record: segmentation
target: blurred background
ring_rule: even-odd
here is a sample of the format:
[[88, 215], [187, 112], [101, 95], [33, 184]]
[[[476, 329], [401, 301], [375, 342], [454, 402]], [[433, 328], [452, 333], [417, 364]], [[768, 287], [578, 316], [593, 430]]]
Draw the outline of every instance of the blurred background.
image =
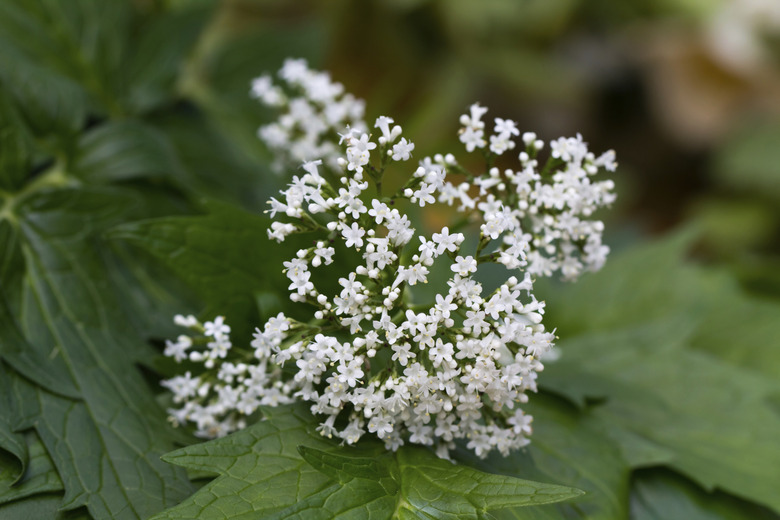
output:
[[616, 179], [619, 204], [604, 216], [612, 236], [606, 240], [616, 247], [639, 236], [654, 235], [688, 223], [701, 230], [696, 253], [705, 260], [729, 263], [747, 285], [758, 291], [780, 292], [780, 279], [768, 259], [780, 255], [780, 3], [775, 0], [649, 0], [629, 2], [614, 0], [372, 0], [304, 1], [234, 0], [222, 2], [212, 14], [180, 84], [182, 93], [196, 100], [217, 118], [224, 129], [261, 157], [262, 145], [253, 138], [256, 127], [270, 117], [246, 94], [251, 77], [277, 70], [286, 56], [305, 57], [313, 67], [327, 70], [351, 92], [367, 101], [367, 121], [381, 114], [391, 115], [417, 143], [418, 155], [453, 149], [458, 116], [475, 100], [490, 108], [489, 117], [510, 117], [547, 140], [580, 132], [595, 152], [615, 148], [620, 165]]

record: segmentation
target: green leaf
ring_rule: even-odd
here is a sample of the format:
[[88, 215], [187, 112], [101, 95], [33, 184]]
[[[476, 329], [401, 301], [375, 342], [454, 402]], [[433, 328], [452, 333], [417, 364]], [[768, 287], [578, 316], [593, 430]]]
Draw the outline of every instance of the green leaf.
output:
[[42, 69], [53, 71], [83, 87], [94, 104], [102, 108], [105, 113], [120, 113], [119, 94], [125, 86], [124, 62], [127, 54], [134, 18], [134, 10], [129, 2], [122, 0], [103, 2], [99, 0], [75, 0], [67, 3], [51, 2], [43, 0], [8, 0], [0, 8], [0, 39], [4, 40], [7, 47], [12, 48]]
[[71, 520], [93, 520], [86, 511], [82, 509], [75, 511], [61, 511], [62, 496], [59, 494], [42, 494], [0, 505], [0, 517], [4, 520], [28, 520], [32, 519]]
[[144, 518], [176, 502], [192, 490], [183, 471], [175, 470], [158, 459], [161, 454], [171, 449], [173, 435], [151, 392], [133, 366], [143, 342], [123, 318], [97, 251], [101, 246], [95, 234], [120, 219], [134, 203], [133, 198], [115, 190], [101, 189], [64, 189], [40, 193], [29, 198], [19, 211], [25, 246], [29, 299], [37, 303], [25, 307], [23, 329], [28, 335], [31, 329], [44, 330], [42, 337], [51, 337], [56, 353], [64, 359], [83, 401], [75, 401], [58, 397], [38, 387], [22, 386], [20, 412], [26, 413], [25, 424], [36, 428], [55, 464], [65, 487], [64, 510], [86, 506], [95, 518]]
[[127, 119], [122, 121], [110, 122], [84, 134], [79, 141], [75, 159], [69, 169], [72, 173], [90, 184], [115, 182], [144, 177], [166, 177], [175, 178], [182, 175], [182, 167], [173, 148], [165, 135], [140, 121]]
[[65, 359], [60, 354], [58, 346], [52, 341], [28, 342], [20, 330], [4, 299], [0, 297], [0, 357], [22, 375], [53, 392], [68, 397], [77, 398], [81, 396]]
[[674, 519], [697, 520], [763, 520], [776, 519], [777, 515], [755, 505], [722, 493], [707, 493], [682, 477], [667, 471], [652, 470], [639, 472], [633, 481], [631, 501], [632, 518], [636, 520], [663, 520]]
[[29, 463], [21, 475], [17, 474], [17, 465], [12, 461], [2, 460], [7, 457], [0, 456], [0, 504], [43, 493], [63, 491], [63, 487], [61, 479], [55, 469], [52, 461], [38, 435], [34, 432], [27, 432], [24, 437], [30, 454]]
[[264, 410], [267, 419], [225, 438], [185, 448], [165, 456], [165, 460], [188, 468], [221, 473], [219, 477], [182, 504], [154, 517], [154, 520], [193, 519], [306, 518], [405, 518], [483, 518], [487, 509], [548, 503], [577, 496], [582, 493], [575, 489], [486, 473], [439, 459], [425, 448], [411, 447], [389, 454], [380, 443], [364, 443], [359, 447], [336, 449], [335, 443], [312, 432], [318, 421], [308, 413], [306, 405]]
[[693, 331], [687, 316], [670, 323], [656, 323], [615, 332], [594, 334], [560, 342], [565, 362], [546, 371], [542, 384], [554, 391], [561, 387], [564, 393], [580, 398], [597, 397], [605, 401], [592, 410], [618, 443], [632, 465], [640, 467], [663, 464], [687, 475], [708, 490], [718, 488], [780, 510], [780, 502], [773, 483], [780, 480], [780, 452], [777, 448], [777, 440], [780, 436], [780, 417], [770, 406], [767, 399], [780, 389], [777, 382], [731, 365], [711, 356], [684, 348]]
[[144, 113], [159, 107], [172, 100], [175, 95], [175, 83], [186, 65], [185, 60], [199, 37], [213, 10], [213, 4], [164, 13], [148, 20], [133, 46], [132, 53], [126, 65], [129, 88], [125, 102], [133, 113]]
[[210, 204], [211, 213], [205, 216], [164, 218], [123, 225], [112, 230], [109, 236], [114, 239], [122, 239], [151, 253], [192, 288], [209, 306], [206, 314], [224, 314], [236, 328], [236, 333], [248, 337], [250, 332], [259, 322], [256, 311], [255, 294], [269, 290], [284, 294], [287, 284], [276, 274], [283, 261], [285, 249], [267, 239], [268, 219], [221, 204]]
[[777, 182], [777, 165], [780, 160], [780, 149], [776, 146], [780, 137], [780, 124], [775, 121], [766, 121], [752, 124], [736, 133], [723, 146], [719, 147], [714, 159], [714, 172], [720, 180], [730, 187], [742, 191], [750, 190], [765, 197], [769, 197], [775, 200], [780, 199], [780, 189]]
[[583, 413], [562, 400], [543, 393], [531, 397], [523, 409], [534, 417], [534, 433], [527, 449], [504, 457], [497, 453], [491, 453], [486, 460], [477, 459], [471, 451], [463, 450], [458, 452], [458, 458], [468, 464], [483, 470], [535, 481], [552, 481], [585, 491], [585, 495], [569, 501], [532, 508], [519, 508], [497, 511], [494, 516], [504, 519], [532, 520], [557, 520], [563, 518], [571, 519], [608, 520], [628, 518], [628, 498], [629, 468], [615, 443], [607, 436], [602, 424], [588, 414]]
[[0, 85], [0, 149], [2, 153], [0, 157], [0, 189], [12, 191], [18, 188], [28, 176], [34, 150], [34, 143], [27, 127], [5, 90]]
[[22, 279], [24, 272], [24, 260], [21, 247], [18, 228], [7, 219], [0, 219], [0, 269], [0, 289], [10, 308], [15, 312], [21, 304]]
[[264, 208], [269, 197], [275, 194], [281, 185], [283, 179], [274, 177], [265, 161], [258, 160], [217, 127], [212, 120], [195, 111], [170, 111], [163, 114], [157, 114], [151, 119], [154, 126], [165, 134], [173, 145], [181, 162], [184, 166], [187, 177], [181, 179], [182, 188], [199, 195], [208, 193], [210, 197], [231, 202], [237, 202], [246, 208]]
[[15, 473], [14, 482], [20, 477], [28, 462], [28, 454], [27, 445], [22, 435], [15, 432], [16, 421], [18, 417], [16, 411], [16, 406], [12, 398], [10, 380], [11, 375], [1, 361], [0, 363], [0, 448], [13, 455], [16, 459], [16, 463], [14, 468], [10, 468], [9, 460], [2, 464], [3, 470], [7, 475], [12, 469]]
[[340, 484], [318, 493], [275, 515], [274, 519], [301, 518], [387, 518], [428, 518], [447, 519], [486, 518], [487, 511], [517, 506], [539, 505], [566, 500], [581, 495], [581, 491], [571, 488], [487, 473], [440, 459], [427, 449], [419, 447], [402, 447], [395, 453], [382, 453], [385, 448], [379, 444], [379, 454], [373, 457], [356, 456], [355, 449], [350, 448], [327, 452], [302, 446], [298, 449], [305, 460], [327, 475], [335, 475]]
[[316, 424], [304, 405], [263, 410], [267, 419], [245, 429], [223, 438], [187, 447], [164, 456], [167, 462], [188, 468], [215, 473], [221, 475], [182, 503], [154, 517], [154, 520], [194, 519], [205, 520], [246, 520], [267, 517], [331, 485], [333, 481], [306, 463], [297, 452], [297, 446], [304, 444], [312, 448], [333, 449], [334, 443], [310, 431]]

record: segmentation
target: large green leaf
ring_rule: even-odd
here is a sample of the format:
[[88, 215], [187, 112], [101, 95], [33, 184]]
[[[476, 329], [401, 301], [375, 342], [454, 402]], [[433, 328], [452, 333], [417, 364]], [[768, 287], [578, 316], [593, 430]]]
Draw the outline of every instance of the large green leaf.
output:
[[218, 314], [226, 315], [239, 336], [248, 334], [259, 322], [254, 295], [267, 291], [279, 294], [286, 292], [286, 284], [276, 273], [282, 263], [284, 248], [270, 241], [265, 233], [270, 221], [263, 217], [247, 213], [223, 204], [210, 204], [211, 213], [205, 216], [162, 218], [119, 226], [110, 233], [110, 237], [127, 241], [151, 253], [193, 288], [209, 306], [206, 314]]
[[607, 437], [602, 425], [587, 414], [582, 413], [564, 401], [543, 393], [532, 397], [523, 408], [534, 416], [534, 433], [527, 449], [504, 457], [494, 452], [485, 460], [477, 459], [470, 450], [458, 452], [460, 460], [483, 470], [536, 481], [552, 481], [586, 491], [585, 495], [569, 501], [539, 507], [507, 509], [494, 513], [499, 518], [523, 520], [556, 520], [562, 518], [572, 519], [613, 520], [628, 518], [628, 496], [629, 468], [615, 443]]
[[160, 14], [149, 18], [135, 41], [127, 64], [128, 90], [125, 103], [133, 113], [144, 113], [162, 106], [177, 97], [176, 82], [187, 65], [186, 59], [191, 52], [213, 9], [213, 4], [200, 6], [187, 5], [183, 8]]
[[306, 410], [305, 404], [266, 410], [266, 420], [225, 438], [185, 448], [166, 456], [164, 460], [193, 469], [217, 472], [221, 475], [183, 503], [157, 516], [153, 520], [195, 519], [304, 518], [450, 518], [484, 518], [488, 509], [549, 503], [574, 497], [582, 493], [575, 489], [486, 473], [442, 460], [423, 448], [411, 447], [388, 453], [381, 444], [375, 443], [356, 448], [335, 449], [335, 443], [313, 432], [317, 422]]
[[[29, 76], [26, 89], [34, 89], [31, 74], [49, 79], [55, 96], [59, 96], [66, 83], [83, 88], [95, 108], [100, 107], [99, 112], [117, 114], [122, 112], [117, 94], [125, 85], [123, 67], [133, 20], [133, 9], [128, 1], [103, 2], [98, 0], [76, 0], [64, 3], [41, 0], [8, 0], [0, 5], [0, 39], [13, 58], [2, 71], [20, 69]], [[63, 99], [55, 105], [58, 110], [68, 110], [67, 99]], [[34, 97], [38, 100], [43, 98], [43, 92], [38, 91]], [[79, 107], [78, 97], [73, 100]], [[24, 66], [27, 61], [32, 67]]]
[[22, 385], [19, 410], [26, 415], [25, 426], [36, 428], [55, 464], [65, 487], [64, 510], [86, 506], [95, 518], [144, 518], [176, 502], [192, 490], [185, 475], [160, 461], [159, 456], [173, 447], [173, 435], [145, 382], [132, 367], [144, 343], [122, 315], [99, 255], [96, 233], [119, 220], [134, 203], [132, 196], [108, 189], [63, 189], [40, 193], [29, 198], [19, 210], [25, 245], [27, 297], [21, 326], [32, 344], [48, 339], [55, 355], [63, 359], [82, 400], [77, 401], [58, 397], [38, 387]]
[[121, 121], [107, 123], [85, 134], [80, 138], [75, 158], [70, 168], [72, 173], [90, 184], [109, 183], [144, 177], [167, 177], [173, 179], [182, 175], [182, 168], [175, 151], [164, 134], [138, 120], [125, 119]]
[[54, 467], [53, 463], [38, 435], [34, 432], [27, 432], [24, 437], [29, 449], [29, 463], [22, 474], [18, 474], [18, 465], [14, 461], [6, 460], [5, 456], [0, 456], [0, 504], [43, 493], [56, 492], [61, 492], [63, 488], [62, 482]]
[[[685, 321], [692, 326], [687, 342], [689, 346], [714, 354], [723, 359], [772, 377], [780, 377], [780, 320], [772, 319], [780, 309], [777, 303], [752, 297], [743, 290], [734, 278], [722, 269], [702, 267], [686, 259], [686, 252], [692, 248], [696, 233], [691, 229], [664, 239], [632, 248], [612, 259], [602, 272], [586, 276], [575, 285], [539, 283], [539, 291], [547, 301], [546, 323], [555, 324], [559, 336], [565, 339], [587, 332], [609, 331], [661, 321], [672, 323], [675, 317], [685, 316]], [[631, 355], [632, 350], [625, 350], [626, 355]]]
[[[564, 317], [559, 334], [589, 327], [583, 320], [592, 320], [592, 332], [560, 340], [561, 361], [550, 365], [540, 380], [544, 387], [567, 396], [583, 405], [590, 397], [604, 401], [592, 410], [619, 444], [633, 466], [666, 465], [689, 476], [707, 490], [718, 488], [780, 510], [780, 501], [772, 483], [780, 480], [780, 454], [776, 439], [780, 437], [780, 418], [770, 403], [780, 392], [780, 387], [775, 376], [780, 356], [779, 339], [766, 319], [774, 305], [752, 303], [724, 273], [698, 267], [682, 260], [686, 242], [681, 236], [631, 252], [581, 286], [560, 292], [549, 302], [552, 316]], [[758, 340], [748, 345], [753, 356], [739, 352], [751, 338]], [[639, 281], [631, 285], [630, 273]], [[718, 334], [731, 326], [734, 330]]]
[[23, 436], [14, 431], [16, 424], [16, 405], [11, 392], [10, 375], [1, 361], [0, 364], [0, 448], [14, 456], [16, 460], [12, 468], [9, 460], [2, 464], [4, 474], [16, 473], [12, 482], [20, 477], [28, 462], [28, 454], [27, 445]]
[[776, 519], [777, 515], [753, 504], [742, 501], [722, 493], [707, 493], [682, 477], [667, 471], [657, 470], [640, 471], [633, 481], [631, 501], [632, 518], [636, 520], [665, 520], [674, 519], [697, 520], [765, 520]]
[[278, 519], [329, 519], [334, 518], [419, 519], [467, 519], [488, 518], [487, 510], [504, 509], [509, 507], [538, 505], [562, 501], [579, 496], [582, 492], [573, 488], [519, 479], [512, 477], [487, 473], [440, 459], [428, 450], [413, 446], [400, 448], [396, 453], [386, 453], [380, 444], [377, 455], [367, 456], [353, 448], [327, 452], [302, 446], [298, 449], [305, 460], [325, 474], [337, 477], [338, 483], [298, 503], [272, 517]]
[[0, 190], [13, 190], [19, 187], [28, 175], [34, 151], [34, 144], [28, 128], [14, 104], [0, 82], [0, 151]]
[[62, 500], [62, 495], [53, 493], [39, 495], [23, 499], [0, 505], [0, 516], [5, 520], [28, 520], [32, 519], [61, 520], [93, 520], [85, 510], [81, 509], [74, 511], [61, 511], [60, 507]]
[[297, 446], [304, 444], [313, 448], [331, 449], [336, 444], [316, 434], [312, 435], [310, 431], [314, 426], [313, 419], [304, 405], [265, 410], [266, 420], [221, 439], [187, 447], [166, 455], [163, 460], [186, 468], [220, 474], [217, 478], [182, 503], [154, 517], [154, 520], [194, 519], [247, 520], [267, 517], [331, 485], [333, 481], [305, 462], [297, 452]]

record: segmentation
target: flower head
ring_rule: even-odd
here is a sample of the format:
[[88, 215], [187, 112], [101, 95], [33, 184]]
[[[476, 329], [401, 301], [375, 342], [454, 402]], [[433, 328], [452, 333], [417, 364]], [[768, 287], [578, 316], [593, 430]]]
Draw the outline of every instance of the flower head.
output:
[[[593, 179], [600, 170], [614, 170], [614, 153], [594, 157], [580, 137], [553, 140], [549, 161], [540, 169], [537, 156], [544, 145], [531, 133], [522, 134], [518, 165], [511, 169], [487, 168], [482, 174], [469, 174], [451, 155], [422, 158], [411, 170], [406, 185], [389, 197], [381, 195], [381, 178], [390, 161], [408, 161], [414, 147], [391, 118], [382, 116], [377, 119], [378, 139], [352, 128], [341, 134], [339, 153], [321, 157], [338, 168], [335, 186], [318, 172], [319, 161], [304, 163], [305, 176], [296, 178], [270, 207], [288, 222], [274, 221], [268, 235], [281, 243], [289, 234], [304, 231], [320, 234], [316, 242], [284, 263], [292, 301], [305, 302], [315, 309], [309, 322], [295, 321], [280, 313], [255, 332], [250, 362], [231, 362], [234, 347], [226, 337], [230, 332], [221, 317], [205, 324], [185, 322], [218, 345], [199, 350], [200, 337], [169, 344], [165, 353], [179, 360], [189, 351], [189, 361], [203, 362], [207, 370], [195, 380], [189, 375], [166, 381], [184, 407], [171, 412], [174, 417], [197, 423], [200, 434], [228, 432], [239, 427], [257, 407], [304, 400], [322, 420], [319, 431], [351, 445], [370, 432], [394, 449], [407, 442], [433, 446], [445, 457], [459, 438], [480, 457], [495, 449], [504, 454], [528, 444], [532, 419], [519, 408], [537, 388], [536, 379], [555, 337], [543, 325], [544, 304], [533, 295], [533, 278], [559, 272], [568, 280], [601, 267], [609, 249], [601, 243], [602, 222], [589, 219], [595, 210], [614, 201], [611, 182]], [[483, 117], [488, 110], [475, 103], [462, 117], [460, 138], [469, 152], [479, 149], [491, 165], [495, 157], [515, 148], [519, 131], [514, 121], [495, 118], [494, 133], [486, 138]], [[452, 205], [480, 224], [473, 240], [447, 226], [429, 236], [416, 231], [403, 207], [438, 203]], [[309, 71], [301, 61], [290, 61], [279, 76], [309, 92], [308, 98], [326, 106], [345, 95], [322, 75]], [[320, 266], [334, 263], [336, 241], [353, 250], [357, 265], [344, 265], [335, 293], [326, 291], [317, 273]], [[431, 302], [415, 302], [411, 287], [429, 283], [433, 270], [450, 274]], [[493, 290], [486, 290], [479, 278], [483, 264], [505, 265], [507, 278]], [[367, 169], [375, 190], [362, 175]]]

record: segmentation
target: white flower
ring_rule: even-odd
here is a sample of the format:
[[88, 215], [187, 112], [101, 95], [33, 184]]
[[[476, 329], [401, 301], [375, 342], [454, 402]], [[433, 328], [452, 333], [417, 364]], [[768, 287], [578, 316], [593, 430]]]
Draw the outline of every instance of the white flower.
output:
[[391, 152], [392, 158], [395, 161], [405, 161], [411, 158], [411, 152], [413, 151], [415, 146], [414, 143], [408, 142], [406, 138], [402, 138], [398, 143], [394, 145]]
[[451, 266], [451, 270], [456, 273], [463, 277], [467, 276], [471, 273], [476, 272], [477, 268], [477, 263], [475, 259], [471, 256], [464, 257], [460, 255], [456, 257], [455, 263]]
[[366, 234], [366, 231], [360, 227], [358, 223], [353, 223], [350, 227], [344, 226], [342, 229], [342, 235], [346, 242], [346, 247], [353, 247], [358, 248], [362, 247], [363, 243], [362, 237]]
[[230, 326], [229, 326], [224, 323], [224, 317], [219, 316], [212, 322], [206, 322], [204, 325], [204, 335], [209, 336], [216, 338], [229, 334], [231, 330]]

